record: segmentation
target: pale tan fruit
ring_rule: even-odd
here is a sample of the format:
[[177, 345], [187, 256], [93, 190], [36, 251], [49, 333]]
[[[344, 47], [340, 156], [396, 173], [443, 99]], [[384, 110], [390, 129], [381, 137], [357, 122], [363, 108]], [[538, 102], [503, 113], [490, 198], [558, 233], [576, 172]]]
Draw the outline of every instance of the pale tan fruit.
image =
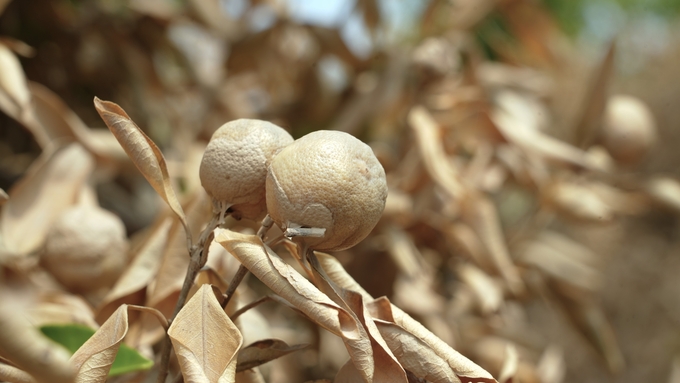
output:
[[57, 219], [47, 235], [45, 245], [45, 250], [42, 256], [42, 264], [59, 282], [69, 289], [75, 291], [92, 291], [99, 288], [112, 285], [120, 275], [127, 262], [128, 241], [126, 237], [125, 228], [119, 217], [101, 208], [88, 205], [84, 205], [71, 208], [62, 213]]
[[258, 220], [262, 219], [266, 215], [265, 188], [265, 181], [268, 167], [273, 157], [284, 147], [292, 143], [294, 139], [282, 128], [269, 122], [250, 119], [240, 119], [223, 124], [213, 135], [207, 146], [200, 165], [199, 175], [203, 186], [221, 212], [228, 208], [236, 219], [244, 218]]
[[658, 138], [654, 118], [648, 107], [640, 100], [632, 96], [620, 95], [614, 95], [608, 100], [604, 115], [601, 137], [602, 142], [606, 149], [617, 162], [628, 165], [638, 162], [651, 148]]
[[270, 216], [281, 228], [315, 228], [326, 229], [322, 237], [300, 237], [296, 239], [313, 249], [334, 251], [352, 247], [366, 237], [378, 222], [384, 209], [387, 192], [385, 172], [369, 146], [347, 133], [336, 131], [317, 131], [304, 136], [282, 150], [271, 163], [267, 177], [267, 202]]

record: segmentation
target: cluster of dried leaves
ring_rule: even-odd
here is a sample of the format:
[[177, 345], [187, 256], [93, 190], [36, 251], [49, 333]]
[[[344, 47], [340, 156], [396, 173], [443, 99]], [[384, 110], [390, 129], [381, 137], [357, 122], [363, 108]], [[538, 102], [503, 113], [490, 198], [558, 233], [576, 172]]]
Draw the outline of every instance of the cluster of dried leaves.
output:
[[[431, 1], [410, 43], [386, 44], [386, 23], [374, 0], [357, 1], [354, 12], [366, 27], [375, 49], [365, 58], [354, 55], [337, 30], [295, 23], [280, 0], [250, 1], [238, 18], [222, 10], [219, 1], [133, 0], [128, 2], [46, 2], [39, 11], [23, 2], [0, 1], [0, 15], [21, 20], [26, 12], [60, 34], [56, 41], [36, 49], [9, 37], [0, 39], [0, 110], [30, 132], [41, 153], [26, 170], [17, 164], [19, 179], [4, 196], [0, 216], [0, 380], [15, 382], [106, 382], [125, 341], [139, 362], [124, 364], [116, 381], [153, 381], [158, 374], [166, 332], [176, 355], [170, 360], [171, 379], [193, 382], [291, 382], [334, 377], [334, 382], [476, 382], [509, 381], [561, 383], [567, 371], [562, 348], [539, 337], [527, 320], [526, 303], [539, 298], [566, 317], [595, 347], [612, 373], [624, 370], [625, 362], [608, 319], [595, 298], [607, 259], [569, 235], [572, 227], [607, 224], [645, 213], [657, 205], [680, 212], [680, 183], [670, 178], [640, 178], [626, 171], [640, 159], [618, 157], [601, 144], [615, 50], [614, 44], [591, 76], [591, 86], [584, 100], [568, 99], [575, 67], [584, 66], [542, 7], [534, 1]], [[221, 123], [238, 118], [264, 118], [287, 128], [297, 137], [316, 128], [344, 130], [366, 139], [387, 171], [389, 192], [385, 214], [371, 236], [355, 248], [332, 255], [320, 254], [307, 268], [292, 243], [267, 240], [280, 237], [274, 227], [264, 241], [255, 234], [260, 223], [230, 220], [222, 228], [210, 233], [211, 206], [198, 180], [198, 165], [209, 136]], [[57, 235], [66, 214], [103, 214], [101, 205], [118, 213], [129, 233], [117, 238], [108, 228], [82, 227], [82, 235]], [[38, 331], [54, 324], [81, 324], [97, 331], [70, 355]], [[241, 263], [254, 275], [226, 305], [224, 293]], [[187, 268], [200, 267], [185, 307], [176, 311]], [[502, 21], [506, 31], [475, 38], [478, 27], [491, 18]], [[46, 262], [53, 241], [72, 251], [59, 262]], [[331, 84], [318, 67], [331, 60], [343, 84]], [[109, 130], [94, 128], [102, 125], [90, 100], [94, 94], [120, 103], [94, 102]], [[254, 21], [264, 13], [274, 22], [262, 31]], [[102, 249], [121, 249], [114, 261], [105, 261]], [[25, 73], [59, 91], [61, 97]], [[18, 56], [37, 56], [21, 64]], [[87, 102], [78, 99], [86, 88]]]

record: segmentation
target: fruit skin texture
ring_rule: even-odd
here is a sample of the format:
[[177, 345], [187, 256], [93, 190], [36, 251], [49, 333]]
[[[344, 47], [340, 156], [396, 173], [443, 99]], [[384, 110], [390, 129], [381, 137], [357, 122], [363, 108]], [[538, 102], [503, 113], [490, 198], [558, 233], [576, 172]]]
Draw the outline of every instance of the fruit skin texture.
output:
[[87, 205], [69, 208], [59, 216], [47, 235], [45, 245], [45, 250], [42, 256], [42, 264], [58, 281], [72, 291], [93, 291], [99, 288], [112, 285], [120, 275], [127, 262], [128, 243], [125, 228], [119, 217], [101, 208]]
[[281, 228], [296, 227], [326, 228], [323, 238], [297, 237], [312, 249], [330, 251], [342, 250], [353, 246], [365, 238], [378, 222], [383, 212], [387, 195], [386, 173], [369, 146], [347, 133], [336, 131], [317, 131], [304, 136], [282, 150], [271, 163], [267, 177], [266, 197], [270, 216]]
[[268, 167], [273, 157], [284, 147], [294, 142], [292, 136], [282, 128], [269, 122], [250, 119], [240, 119], [226, 123], [216, 130], [206, 148], [200, 165], [199, 174], [202, 186], [213, 199], [215, 203], [220, 204], [220, 209], [231, 208], [233, 216], [238, 219], [243, 218], [255, 220], [260, 220], [266, 215], [267, 209], [265, 199], [265, 181]]
[[604, 115], [601, 136], [603, 144], [615, 160], [621, 164], [630, 165], [639, 162], [655, 143], [657, 138], [656, 125], [652, 113], [644, 103], [635, 97], [624, 95], [614, 95], [609, 98]]

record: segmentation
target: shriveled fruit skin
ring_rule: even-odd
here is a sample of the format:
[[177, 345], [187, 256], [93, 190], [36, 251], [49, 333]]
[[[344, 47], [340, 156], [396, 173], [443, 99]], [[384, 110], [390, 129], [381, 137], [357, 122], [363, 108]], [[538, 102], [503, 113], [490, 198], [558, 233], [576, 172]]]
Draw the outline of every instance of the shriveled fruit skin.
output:
[[331, 251], [343, 250], [353, 246], [365, 238], [376, 225], [383, 212], [387, 195], [386, 173], [369, 146], [347, 133], [336, 131], [317, 131], [304, 136], [282, 150], [271, 163], [267, 176], [266, 194], [270, 217], [281, 227], [310, 227], [327, 229], [323, 238], [306, 237], [302, 239], [311, 249]]
[[215, 132], [206, 148], [200, 165], [199, 174], [202, 185], [206, 191], [214, 200], [231, 207], [232, 213], [236, 218], [244, 218], [256, 220], [262, 219], [267, 211], [265, 199], [265, 181], [268, 167], [273, 157], [284, 147], [294, 142], [292, 136], [282, 128], [269, 122], [251, 119], [239, 119], [224, 124]]
[[102, 287], [112, 285], [120, 275], [127, 261], [128, 241], [126, 237], [125, 227], [119, 217], [101, 208], [90, 206], [76, 206], [66, 211], [59, 216], [47, 235], [45, 245], [45, 250], [42, 256], [42, 264], [58, 281], [69, 289], [75, 291], [92, 291]]

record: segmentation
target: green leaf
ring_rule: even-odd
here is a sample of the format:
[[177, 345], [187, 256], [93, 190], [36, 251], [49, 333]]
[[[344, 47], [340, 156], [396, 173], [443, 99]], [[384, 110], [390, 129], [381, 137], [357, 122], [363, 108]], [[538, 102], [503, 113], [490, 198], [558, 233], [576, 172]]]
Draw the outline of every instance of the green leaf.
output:
[[[54, 325], [47, 325], [40, 327], [41, 332], [55, 342], [63, 346], [72, 354], [80, 348], [96, 331], [83, 325], [71, 324], [56, 324]], [[153, 367], [153, 361], [146, 358], [134, 349], [122, 343], [109, 373], [109, 377], [120, 375], [129, 372], [145, 370]]]

